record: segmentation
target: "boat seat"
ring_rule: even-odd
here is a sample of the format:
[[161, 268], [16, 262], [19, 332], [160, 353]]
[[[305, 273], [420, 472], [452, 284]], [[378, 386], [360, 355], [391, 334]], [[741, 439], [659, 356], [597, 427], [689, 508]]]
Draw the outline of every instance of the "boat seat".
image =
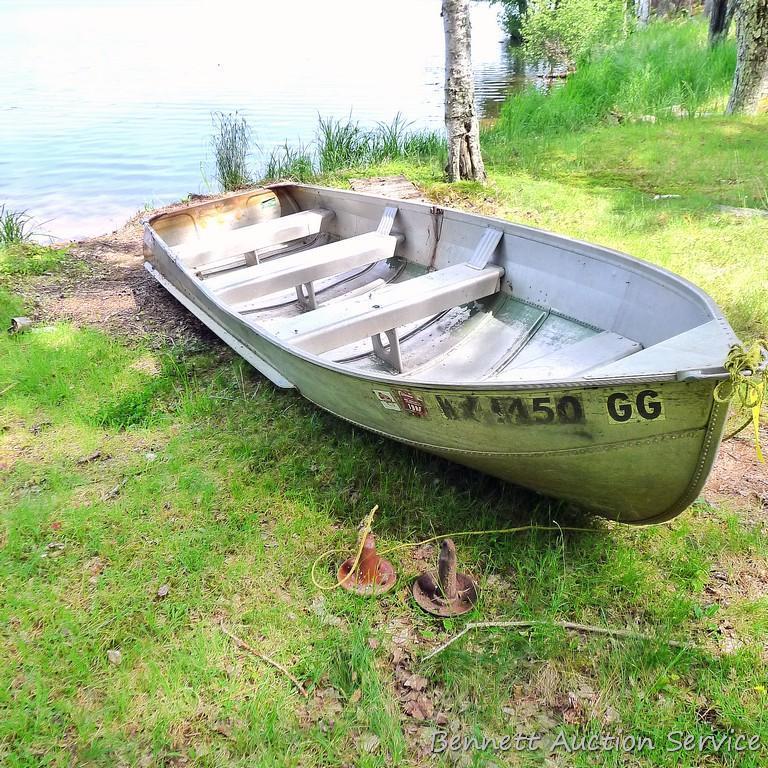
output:
[[[316, 304], [311, 282], [390, 258], [394, 255], [399, 237], [371, 232], [267, 261], [229, 273], [211, 277], [205, 281], [205, 285], [234, 310], [241, 311], [253, 300], [278, 291], [296, 287], [300, 303], [314, 310]], [[306, 294], [302, 294], [301, 288], [306, 289]]]
[[196, 241], [182, 243], [171, 248], [172, 254], [187, 267], [192, 268], [203, 266], [214, 260], [218, 261], [232, 258], [262, 248], [311, 236], [320, 233], [324, 225], [334, 217], [334, 211], [318, 208], [276, 218], [224, 232], [215, 233]]
[[[392, 285], [288, 319], [282, 319], [268, 328], [275, 336], [306, 352], [320, 354], [370, 336], [376, 354], [397, 370], [403, 372], [396, 327], [401, 326], [493, 294], [499, 290], [504, 270], [497, 266], [476, 266], [470, 263], [462, 263], [429, 273]], [[386, 348], [379, 337], [382, 333], [386, 334], [389, 344]]]
[[307, 309], [315, 309], [317, 305], [314, 292], [313, 281], [339, 274], [354, 268], [368, 265], [393, 257], [397, 244], [403, 238], [389, 234], [397, 208], [387, 208], [376, 231], [367, 233], [269, 260], [237, 271], [210, 277], [205, 282], [206, 287], [235, 311], [242, 311], [252, 300], [295, 286], [299, 303]]

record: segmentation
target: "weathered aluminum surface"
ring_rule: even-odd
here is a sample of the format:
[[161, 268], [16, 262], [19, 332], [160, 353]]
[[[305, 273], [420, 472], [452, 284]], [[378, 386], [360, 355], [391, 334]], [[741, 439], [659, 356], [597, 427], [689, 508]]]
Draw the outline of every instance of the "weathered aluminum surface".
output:
[[[144, 232], [147, 269], [184, 305], [278, 386], [293, 386], [318, 406], [367, 429], [549, 495], [570, 500], [610, 518], [630, 523], [660, 522], [678, 514], [695, 499], [709, 472], [723, 428], [727, 408], [715, 403], [711, 392], [725, 373], [721, 366], [735, 336], [714, 303], [696, 287], [661, 269], [613, 251], [508, 222], [417, 203], [302, 185], [286, 185], [229, 197], [151, 219]], [[493, 297], [415, 321], [419, 312], [409, 306], [405, 326], [399, 328], [402, 374], [374, 354], [370, 339], [343, 337], [344, 346], [319, 353], [302, 349], [269, 330], [273, 327], [311, 322], [312, 312], [302, 314], [293, 291], [278, 293], [239, 312], [206, 283], [204, 265], [221, 257], [214, 242], [219, 234], [307, 211], [333, 211], [321, 220], [326, 238], [341, 240], [375, 231], [387, 206], [398, 207], [391, 232], [401, 238], [396, 252], [407, 268], [353, 270], [323, 283], [316, 312], [341, 322], [357, 296], [386, 296], [391, 281], [403, 286], [433, 266], [440, 270], [469, 263], [490, 227], [503, 233], [488, 267], [503, 269], [502, 286]], [[285, 243], [272, 243], [272, 258], [280, 259]]]

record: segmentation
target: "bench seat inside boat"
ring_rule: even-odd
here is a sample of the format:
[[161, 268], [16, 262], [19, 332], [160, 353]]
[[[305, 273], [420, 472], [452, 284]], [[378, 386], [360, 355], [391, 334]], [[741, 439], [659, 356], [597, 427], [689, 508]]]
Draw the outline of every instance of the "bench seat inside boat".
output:
[[369, 265], [394, 256], [399, 237], [375, 232], [364, 234], [265, 261], [259, 264], [208, 278], [205, 282], [205, 286], [236, 311], [240, 311], [243, 304], [263, 296], [282, 290], [307, 284], [319, 279], [336, 275], [354, 268]]
[[320, 354], [364, 338], [377, 336], [409, 323], [491, 295], [499, 291], [504, 270], [497, 266], [478, 267], [465, 263], [448, 267], [388, 286], [293, 317], [268, 324], [268, 330], [281, 339], [306, 352]]
[[321, 232], [323, 228], [335, 215], [334, 211], [318, 208], [299, 212], [230, 230], [189, 242], [182, 243], [172, 247], [173, 255], [186, 266], [192, 268], [202, 266], [213, 260], [223, 260], [277, 244], [312, 236]]

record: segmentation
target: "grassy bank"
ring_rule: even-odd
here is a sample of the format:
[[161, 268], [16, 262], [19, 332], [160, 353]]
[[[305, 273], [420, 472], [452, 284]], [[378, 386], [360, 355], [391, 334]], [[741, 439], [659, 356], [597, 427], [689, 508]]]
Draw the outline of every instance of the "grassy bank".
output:
[[721, 112], [726, 104], [735, 66], [736, 54], [734, 41], [727, 41], [713, 48], [708, 47], [706, 23], [698, 21], [657, 22], [635, 32], [622, 42], [597, 49], [579, 61], [575, 72], [562, 87], [555, 88], [548, 94], [534, 88], [506, 101], [495, 132], [510, 141], [528, 140], [533, 135], [540, 137], [571, 132], [600, 123], [610, 117], [614, 120], [664, 120], [682, 116], [693, 117], [707, 111]]
[[[632, 753], [554, 751], [547, 764], [575, 766], [764, 766], [768, 738], [768, 689], [765, 508], [749, 495], [699, 502], [669, 525], [638, 530], [591, 520], [532, 495], [357, 430], [313, 408], [295, 393], [277, 390], [219, 344], [200, 352], [140, 337], [127, 344], [97, 330], [57, 322], [17, 337], [0, 336], [0, 675], [0, 764], [10, 766], [356, 766], [543, 765], [546, 753], [480, 752], [449, 756], [426, 754], [436, 730], [467, 737], [539, 733], [549, 745], [557, 738], [621, 733], [651, 738], [656, 747]], [[445, 185], [437, 156], [372, 158], [364, 173], [406, 173], [435, 200], [603, 243], [667, 266], [707, 288], [743, 335], [768, 332], [768, 279], [764, 268], [768, 218], [734, 216], [717, 205], [766, 207], [767, 120], [701, 118], [594, 127], [511, 143], [503, 134], [484, 137], [490, 184]], [[438, 533], [557, 521], [590, 528], [584, 533], [534, 533], [457, 540], [462, 568], [479, 577], [483, 599], [466, 619], [439, 622], [417, 611], [408, 600], [408, 580], [436, 561], [434, 549], [400, 549], [391, 555], [402, 577], [397, 589], [381, 600], [361, 600], [342, 591], [319, 592], [309, 576], [313, 561], [330, 546], [350, 551], [359, 520], [375, 503], [381, 507], [375, 526], [382, 547], [410, 543]], [[78, 269], [65, 255], [17, 248], [0, 250], [0, 319], [35, 309], [18, 298], [41, 274]], [[560, 620], [644, 630], [657, 641], [618, 641], [542, 626], [530, 632], [488, 631], [469, 636], [427, 664], [418, 659], [471, 620]], [[761, 738], [760, 752], [672, 751], [666, 734], [727, 735], [729, 730]], [[233, 644], [221, 625], [290, 669], [310, 691], [305, 699], [284, 674]], [[339, 185], [362, 170], [340, 163], [318, 178]], [[324, 565], [319, 575], [330, 584], [333, 571]]]

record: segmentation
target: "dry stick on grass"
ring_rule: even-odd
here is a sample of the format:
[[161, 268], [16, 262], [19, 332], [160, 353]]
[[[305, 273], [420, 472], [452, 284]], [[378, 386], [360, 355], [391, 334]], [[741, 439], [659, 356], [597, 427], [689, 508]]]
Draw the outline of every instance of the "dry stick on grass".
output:
[[4, 395], [5, 394], [18, 384], [18, 382], [14, 381], [0, 391], [0, 396]]
[[[455, 636], [422, 658], [421, 661], [425, 661], [439, 654], [471, 630], [487, 628], [530, 628], [538, 626], [556, 626], [564, 629], [616, 637], [654, 641], [660, 639], [651, 635], [630, 630], [608, 628], [563, 621], [537, 621], [500, 621], [478, 622], [469, 623]], [[666, 640], [666, 645], [682, 648], [689, 647], [687, 644], [672, 640]]]
[[269, 656], [256, 650], [225, 627], [223, 621], [220, 621], [220, 628], [224, 634], [231, 638], [237, 647], [257, 657], [280, 671], [295, 685], [298, 690], [305, 698], [308, 697], [308, 693], [300, 681], [284, 666]]

